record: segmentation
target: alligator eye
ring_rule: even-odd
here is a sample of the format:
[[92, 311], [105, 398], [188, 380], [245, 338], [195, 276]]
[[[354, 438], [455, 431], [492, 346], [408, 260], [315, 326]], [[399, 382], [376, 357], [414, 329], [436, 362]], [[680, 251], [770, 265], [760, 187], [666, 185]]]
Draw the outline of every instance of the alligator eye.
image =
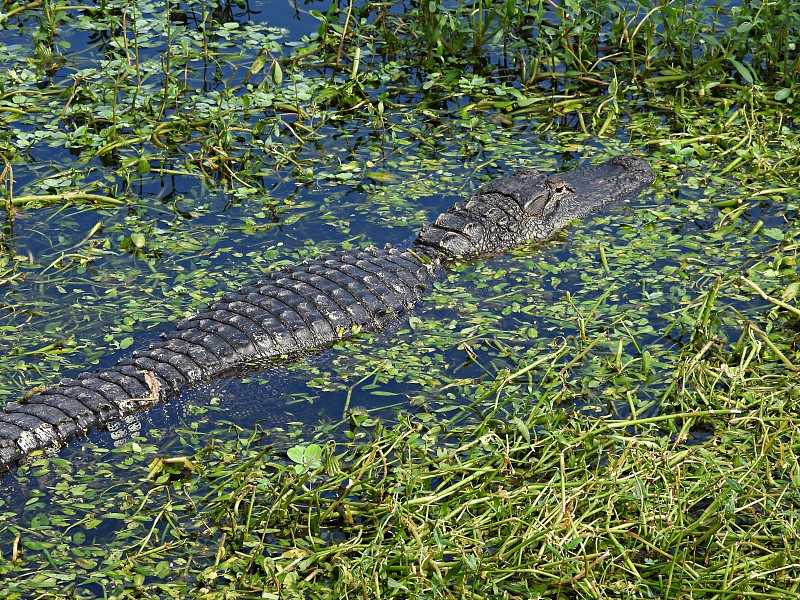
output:
[[551, 179], [547, 181], [547, 185], [551, 192], [557, 194], [563, 194], [567, 192], [575, 192], [574, 188], [565, 181], [560, 179]]

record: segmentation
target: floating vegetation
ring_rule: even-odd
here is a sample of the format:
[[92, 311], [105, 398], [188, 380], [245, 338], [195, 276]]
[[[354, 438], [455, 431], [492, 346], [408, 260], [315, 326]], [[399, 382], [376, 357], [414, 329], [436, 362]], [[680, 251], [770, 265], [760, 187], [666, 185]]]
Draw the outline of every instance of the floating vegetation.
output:
[[800, 333], [798, 258], [800, 15], [796, 3], [684, 2], [623, 4], [542, 0], [493, 2], [317, 2], [273, 9], [259, 3], [111, 1], [81, 5], [56, 1], [6, 4], [0, 14], [0, 181], [5, 219], [0, 234], [1, 333], [0, 391], [12, 401], [33, 388], [116, 359], [213, 298], [263, 272], [325, 251], [406, 240], [418, 227], [483, 181], [524, 166], [552, 171], [619, 153], [645, 155], [659, 177], [651, 194], [574, 226], [553, 242], [455, 269], [408, 320], [295, 365], [207, 386], [107, 433], [35, 460], [0, 482], [0, 598], [332, 597], [547, 598], [796, 598], [800, 587], [798, 384]]

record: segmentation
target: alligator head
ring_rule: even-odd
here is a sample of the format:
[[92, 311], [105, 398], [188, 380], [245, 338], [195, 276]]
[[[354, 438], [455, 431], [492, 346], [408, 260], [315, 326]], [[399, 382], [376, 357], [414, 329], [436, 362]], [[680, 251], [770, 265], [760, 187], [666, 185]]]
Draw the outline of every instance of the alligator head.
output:
[[424, 226], [415, 242], [416, 247], [433, 259], [468, 258], [498, 254], [529, 241], [543, 241], [551, 238], [570, 222], [602, 207], [638, 193], [652, 183], [654, 175], [647, 163], [635, 157], [618, 156], [603, 164], [580, 168], [553, 176], [547, 176], [533, 169], [523, 169], [511, 177], [483, 185], [464, 203], [459, 203], [438, 217], [434, 223]]

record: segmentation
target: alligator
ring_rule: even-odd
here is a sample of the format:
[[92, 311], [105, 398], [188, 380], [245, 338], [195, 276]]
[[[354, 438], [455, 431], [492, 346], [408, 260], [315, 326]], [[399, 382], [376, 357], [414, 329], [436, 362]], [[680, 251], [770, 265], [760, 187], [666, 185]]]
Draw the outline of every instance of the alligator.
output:
[[51, 387], [35, 390], [22, 400], [7, 403], [0, 414], [0, 471], [7, 473], [36, 450], [56, 449], [95, 428], [145, 409], [201, 381], [228, 376], [290, 360], [350, 338], [363, 331], [377, 331], [389, 321], [409, 312], [434, 280], [453, 263], [497, 255], [522, 244], [550, 240], [570, 222], [604, 206], [639, 193], [651, 184], [655, 176], [645, 160], [619, 155], [605, 163], [549, 176], [531, 168], [518, 171], [513, 176], [483, 185], [464, 202], [460, 202], [423, 227], [408, 249], [374, 247], [318, 258], [270, 272], [266, 276], [220, 298], [150, 345], [118, 360], [114, 366], [64, 379]]

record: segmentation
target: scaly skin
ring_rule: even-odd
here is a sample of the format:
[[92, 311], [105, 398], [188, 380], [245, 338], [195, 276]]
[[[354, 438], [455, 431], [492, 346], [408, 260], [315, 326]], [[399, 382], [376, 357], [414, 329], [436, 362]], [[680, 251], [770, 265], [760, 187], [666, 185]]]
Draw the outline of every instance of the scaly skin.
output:
[[618, 157], [606, 163], [550, 177], [531, 169], [523, 170], [511, 177], [484, 185], [465, 202], [458, 204], [424, 227], [410, 249], [376, 248], [313, 260], [268, 274], [265, 278], [226, 295], [148, 347], [118, 361], [115, 366], [66, 380], [17, 402], [9, 402], [0, 413], [0, 472], [9, 470], [35, 450], [58, 447], [93, 428], [140, 411], [200, 381], [264, 367], [322, 349], [365, 331], [374, 331], [411, 310], [439, 271], [453, 261], [496, 255], [528, 241], [549, 240], [568, 223], [610, 203], [637, 194], [653, 182], [653, 173], [644, 161], [630, 157]]

